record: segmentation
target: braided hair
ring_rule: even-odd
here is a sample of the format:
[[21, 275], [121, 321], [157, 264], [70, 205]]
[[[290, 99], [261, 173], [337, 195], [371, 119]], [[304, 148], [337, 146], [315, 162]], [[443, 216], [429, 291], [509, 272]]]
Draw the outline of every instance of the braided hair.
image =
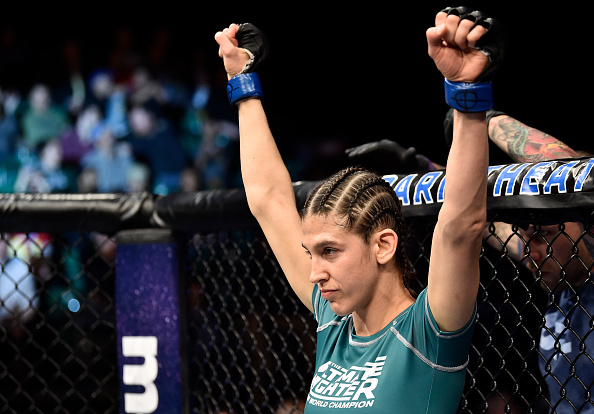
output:
[[387, 181], [377, 174], [361, 167], [347, 167], [334, 174], [311, 191], [300, 213], [302, 218], [314, 215], [328, 216], [333, 215], [346, 231], [351, 231], [361, 236], [365, 243], [369, 243], [370, 237], [375, 231], [388, 228], [394, 230], [398, 237], [398, 242], [395, 255], [396, 265], [402, 274], [404, 285], [416, 296], [409, 286], [413, 275], [413, 266], [405, 252], [404, 243], [409, 233], [403, 219], [400, 201]]

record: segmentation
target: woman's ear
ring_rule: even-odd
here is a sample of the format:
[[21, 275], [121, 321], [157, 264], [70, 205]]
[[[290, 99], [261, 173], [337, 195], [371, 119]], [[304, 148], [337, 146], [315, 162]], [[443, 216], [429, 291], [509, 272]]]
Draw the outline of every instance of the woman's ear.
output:
[[398, 242], [398, 236], [393, 230], [389, 229], [385, 229], [375, 233], [373, 239], [376, 250], [376, 258], [379, 264], [386, 264], [394, 257], [396, 250]]

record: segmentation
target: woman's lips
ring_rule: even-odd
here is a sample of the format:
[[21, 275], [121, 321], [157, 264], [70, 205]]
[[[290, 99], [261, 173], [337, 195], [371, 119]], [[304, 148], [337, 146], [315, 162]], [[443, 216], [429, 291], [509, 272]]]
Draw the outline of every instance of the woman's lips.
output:
[[322, 297], [327, 300], [328, 300], [338, 291], [334, 290], [326, 289], [322, 289], [321, 292]]

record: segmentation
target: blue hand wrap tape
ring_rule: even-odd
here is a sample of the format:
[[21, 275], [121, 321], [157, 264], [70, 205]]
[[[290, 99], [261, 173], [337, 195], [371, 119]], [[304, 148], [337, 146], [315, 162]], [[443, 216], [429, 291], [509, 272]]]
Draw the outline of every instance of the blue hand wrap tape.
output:
[[493, 107], [493, 99], [492, 86], [491, 82], [481, 83], [476, 83], [454, 82], [444, 79], [445, 98], [448, 105], [457, 110], [463, 112], [481, 112], [489, 110]]
[[261, 99], [263, 95], [261, 84], [258, 75], [254, 71], [249, 73], [239, 74], [229, 80], [227, 86], [227, 92], [230, 104], [232, 105], [242, 100], [250, 98], [257, 98]]

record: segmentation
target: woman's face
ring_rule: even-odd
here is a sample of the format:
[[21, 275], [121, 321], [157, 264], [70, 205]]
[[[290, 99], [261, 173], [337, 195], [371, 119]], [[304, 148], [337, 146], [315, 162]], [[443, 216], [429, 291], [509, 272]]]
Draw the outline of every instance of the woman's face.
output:
[[371, 246], [365, 243], [359, 235], [346, 231], [342, 226], [338, 225], [333, 217], [309, 216], [302, 220], [303, 237], [302, 244], [311, 259], [311, 268], [310, 281], [318, 285], [321, 295], [330, 302], [332, 310], [338, 315], [344, 316], [351, 313], [364, 311], [371, 301], [378, 277], [378, 264]]

